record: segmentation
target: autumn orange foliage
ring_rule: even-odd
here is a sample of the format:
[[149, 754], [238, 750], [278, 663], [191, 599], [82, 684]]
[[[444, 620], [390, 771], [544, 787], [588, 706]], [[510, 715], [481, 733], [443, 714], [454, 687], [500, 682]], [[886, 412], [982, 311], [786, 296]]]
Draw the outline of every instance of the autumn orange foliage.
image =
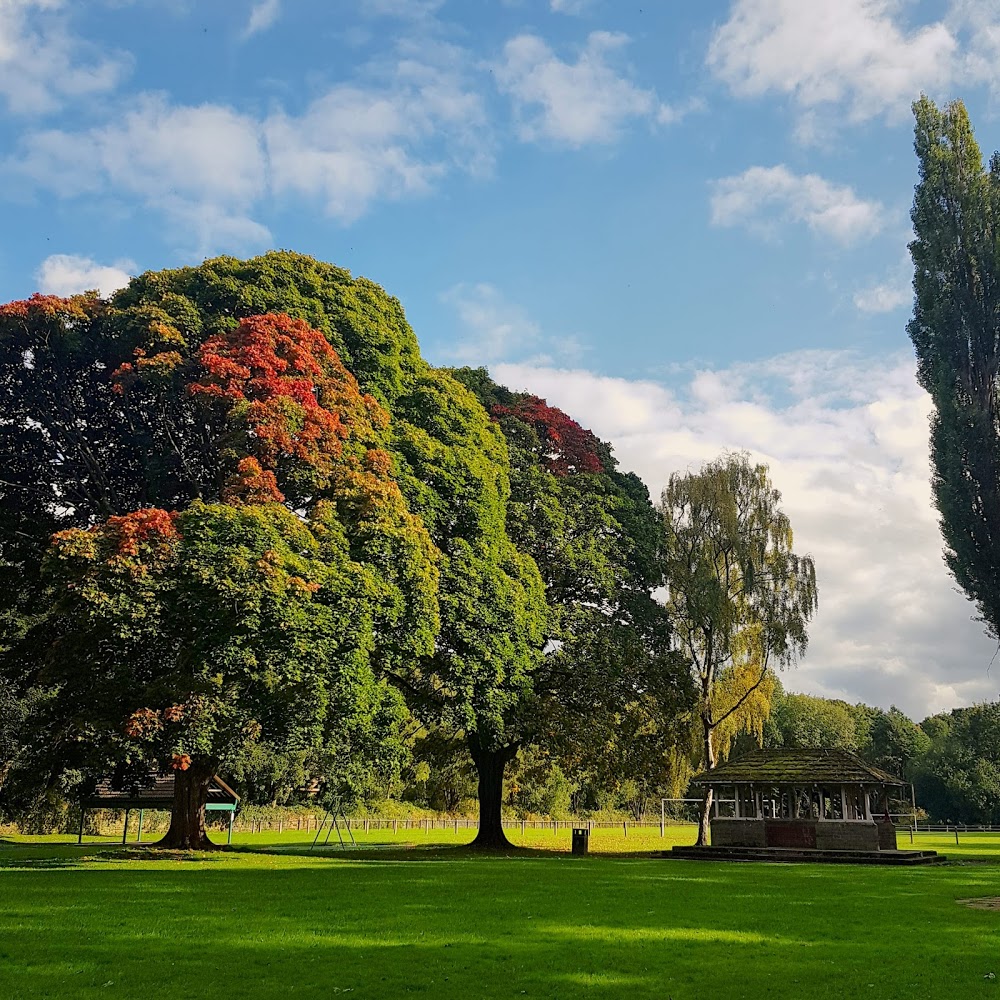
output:
[[155, 554], [169, 552], [180, 535], [176, 525], [177, 515], [157, 508], [144, 508], [125, 515], [110, 517], [100, 529], [104, 535], [113, 541], [118, 556], [138, 557], [143, 547], [153, 548]]
[[303, 321], [283, 314], [268, 314], [246, 318], [234, 329], [208, 338], [197, 351], [202, 375], [188, 386], [191, 395], [221, 398], [234, 404], [256, 441], [255, 453], [264, 469], [273, 469], [281, 457], [292, 456], [323, 472], [342, 454], [343, 443], [357, 426], [384, 426], [389, 418], [372, 397], [362, 394], [355, 379], [322, 334]]
[[273, 472], [269, 470], [264, 470], [255, 458], [249, 457], [240, 460], [237, 473], [228, 480], [222, 491], [221, 497], [223, 502], [231, 504], [239, 503], [258, 504], [273, 502], [281, 503], [285, 499], [278, 487], [277, 480]]
[[162, 729], [162, 722], [158, 713], [154, 710], [147, 708], [142, 708], [132, 713], [126, 721], [125, 728], [126, 735], [131, 738], [138, 738], [145, 735], [157, 732]]
[[58, 296], [35, 293], [27, 300], [17, 300], [0, 305], [0, 317], [9, 317], [28, 318], [32, 316], [45, 317], [62, 316], [68, 318], [85, 319], [91, 317], [100, 301], [94, 295], [77, 295], [66, 298]]

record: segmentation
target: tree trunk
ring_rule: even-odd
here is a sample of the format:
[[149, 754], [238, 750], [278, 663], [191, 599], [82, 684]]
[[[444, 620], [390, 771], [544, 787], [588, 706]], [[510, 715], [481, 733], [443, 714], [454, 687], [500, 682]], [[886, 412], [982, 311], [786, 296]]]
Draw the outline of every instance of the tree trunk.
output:
[[213, 763], [193, 763], [188, 769], [176, 771], [170, 826], [164, 837], [153, 846], [183, 850], [213, 850], [216, 846], [209, 840], [205, 825], [205, 810], [210, 782], [216, 770]]
[[[706, 786], [703, 796], [696, 846], [707, 846], [709, 838], [710, 819], [713, 797], [711, 786]], [[716, 762], [713, 738], [715, 728], [707, 715], [702, 715], [705, 764], [705, 770], [714, 769]]]
[[502, 802], [503, 782], [506, 763], [516, 755], [518, 747], [514, 745], [492, 750], [484, 748], [478, 734], [470, 733], [467, 740], [478, 776], [479, 825], [477, 835], [471, 846], [491, 850], [514, 849], [505, 834], [502, 824]]

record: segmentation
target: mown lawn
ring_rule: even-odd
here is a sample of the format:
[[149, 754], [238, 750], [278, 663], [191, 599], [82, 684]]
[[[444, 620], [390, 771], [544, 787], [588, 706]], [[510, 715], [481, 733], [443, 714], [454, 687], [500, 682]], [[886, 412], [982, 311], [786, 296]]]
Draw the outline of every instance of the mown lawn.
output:
[[[410, 842], [437, 840], [407, 851], [372, 833], [364, 850], [311, 857], [295, 834], [246, 836], [237, 851], [186, 860], [148, 856], [124, 859], [108, 844], [0, 843], [0, 998], [182, 998], [397, 997], [715, 998], [799, 997], [934, 998], [1000, 996], [1000, 914], [958, 906], [957, 898], [1000, 895], [1000, 836], [962, 835], [964, 860], [954, 865], [912, 869], [808, 865], [720, 864], [659, 860], [612, 853], [584, 858], [538, 850], [510, 858], [477, 856], [447, 845], [451, 832], [408, 833]], [[628, 852], [663, 844], [656, 832], [639, 837], [630, 832], [628, 843], [609, 832], [593, 846]], [[527, 831], [534, 846], [568, 846], [568, 832]], [[673, 828], [667, 841], [690, 842], [690, 830]]]

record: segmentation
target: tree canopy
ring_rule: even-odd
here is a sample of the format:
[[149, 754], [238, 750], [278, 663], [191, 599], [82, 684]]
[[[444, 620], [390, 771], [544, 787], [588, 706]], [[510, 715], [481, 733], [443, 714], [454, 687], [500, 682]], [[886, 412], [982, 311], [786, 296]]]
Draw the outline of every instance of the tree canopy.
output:
[[913, 764], [912, 772], [920, 802], [937, 821], [989, 824], [1000, 823], [1000, 702], [963, 708], [924, 720], [919, 729], [926, 735], [923, 751]]
[[[153, 309], [123, 297], [120, 307], [86, 297], [61, 303], [41, 297], [6, 307], [0, 319], [6, 365], [22, 416], [5, 427], [5, 448], [33, 447], [35, 478], [6, 484], [4, 498], [13, 509], [21, 492], [43, 497], [51, 521], [66, 522], [33, 572], [44, 588], [45, 613], [9, 651], [6, 668], [24, 683], [52, 687], [57, 696], [47, 703], [52, 753], [88, 767], [168, 765], [203, 786], [220, 760], [232, 761], [259, 739], [320, 748], [346, 737], [351, 716], [397, 698], [377, 680], [433, 652], [438, 631], [438, 552], [419, 517], [411, 513], [391, 471], [388, 412], [371, 394], [364, 394], [327, 339], [301, 319], [270, 312], [208, 326], [215, 331], [192, 343], [190, 329], [207, 330], [203, 316], [171, 300], [175, 313], [198, 317], [185, 336]], [[68, 344], [73, 344], [77, 376], [42, 379], [49, 391], [28, 393]], [[186, 818], [169, 836], [187, 846], [205, 839], [196, 819]], [[37, 536], [30, 554], [36, 559], [45, 549]], [[10, 555], [27, 559], [14, 538]]]
[[957, 100], [941, 110], [925, 96], [915, 103], [915, 148], [920, 172], [912, 209], [915, 305], [908, 331], [916, 352], [918, 379], [934, 403], [931, 425], [932, 485], [944, 541], [945, 559], [955, 579], [975, 603], [991, 636], [1000, 636], [1000, 394], [997, 375], [1000, 364], [1000, 315], [996, 309], [1000, 284], [1000, 242], [996, 236], [1000, 215], [1000, 156], [994, 154], [986, 170], [964, 105]]
[[644, 485], [634, 474], [619, 471], [611, 447], [564, 412], [531, 394], [514, 392], [495, 383], [483, 369], [460, 369], [454, 374], [474, 391], [504, 434], [511, 457], [511, 493], [506, 528], [520, 550], [531, 556], [542, 577], [547, 613], [544, 656], [535, 669], [533, 688], [507, 729], [512, 747], [542, 742], [576, 778], [598, 773], [605, 778], [613, 767], [647, 785], [662, 780], [678, 720], [692, 702], [685, 661], [670, 649], [670, 618], [653, 593], [663, 580], [660, 558], [662, 526]]
[[[76, 529], [96, 538], [111, 518], [158, 515], [178, 527], [195, 502], [212, 509], [281, 506], [319, 546], [319, 559], [348, 557], [355, 567], [343, 578], [367, 586], [368, 625], [352, 625], [374, 672], [397, 685], [425, 718], [445, 719], [491, 751], [505, 742], [506, 718], [527, 692], [544, 643], [545, 604], [542, 581], [530, 556], [519, 551], [505, 531], [510, 465], [505, 440], [471, 393], [449, 375], [424, 363], [398, 303], [370, 282], [296, 254], [275, 253], [247, 262], [222, 257], [197, 267], [143, 274], [107, 303], [91, 295], [65, 300], [39, 296], [0, 311], [0, 378], [15, 400], [3, 423], [0, 450], [15, 472], [0, 486], [0, 564], [51, 591], [51, 614], [72, 618], [58, 586], [79, 588], [81, 580], [41, 579], [49, 537]], [[24, 614], [8, 614], [11, 641], [24, 631]], [[182, 548], [164, 575], [186, 572]], [[98, 592], [108, 580], [87, 584]]]

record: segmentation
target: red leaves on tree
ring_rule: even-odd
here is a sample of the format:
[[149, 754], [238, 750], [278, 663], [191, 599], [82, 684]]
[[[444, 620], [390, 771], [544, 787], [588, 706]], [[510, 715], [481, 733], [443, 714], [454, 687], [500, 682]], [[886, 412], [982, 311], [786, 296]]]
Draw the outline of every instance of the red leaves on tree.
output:
[[93, 295], [77, 295], [67, 298], [39, 293], [35, 293], [29, 299], [13, 301], [0, 306], [0, 317], [14, 317], [26, 319], [30, 317], [61, 317], [69, 319], [86, 319], [93, 315], [94, 308], [98, 301]]
[[158, 732], [163, 728], [159, 713], [152, 709], [142, 708], [132, 713], [126, 721], [125, 726], [125, 734], [130, 738], [136, 739], [146, 735]]
[[[177, 515], [157, 508], [145, 508], [120, 516], [112, 516], [106, 521], [89, 529], [73, 528], [58, 532], [52, 536], [52, 552], [56, 559], [73, 563], [81, 560], [90, 564], [106, 560], [107, 565], [126, 572], [134, 578], [139, 578], [169, 563], [174, 557], [180, 536], [177, 526]], [[75, 589], [77, 582], [71, 582], [66, 585], [71, 589]]]
[[354, 376], [348, 371], [323, 335], [303, 321], [282, 314], [269, 314], [245, 318], [235, 329], [213, 336], [202, 344], [197, 355], [203, 375], [189, 386], [190, 394], [229, 401], [254, 438], [254, 451], [262, 469], [273, 469], [283, 457], [293, 457], [325, 474], [342, 453], [344, 442], [356, 431], [386, 426], [388, 416], [371, 396], [362, 394]]
[[170, 768], [176, 771], [184, 771], [190, 769], [192, 762], [192, 758], [186, 753], [178, 754], [174, 753], [171, 759]]
[[285, 499], [278, 487], [276, 478], [273, 472], [264, 469], [255, 458], [247, 457], [240, 461], [237, 473], [228, 480], [222, 491], [222, 500], [226, 503], [262, 504], [272, 502], [282, 503]]
[[392, 458], [388, 453], [380, 449], [369, 449], [366, 453], [364, 465], [365, 469], [369, 472], [380, 478], [387, 478], [390, 474], [392, 466]]
[[584, 428], [560, 409], [548, 405], [545, 399], [528, 394], [511, 406], [494, 405], [491, 412], [494, 419], [509, 416], [528, 424], [536, 431], [541, 443], [540, 461], [544, 467], [557, 476], [563, 476], [575, 473], [597, 473], [605, 471], [600, 456], [600, 441], [592, 432]]
[[146, 707], [138, 709], [131, 714], [126, 721], [124, 729], [126, 736], [133, 739], [153, 736], [164, 730], [164, 723], [179, 723], [185, 720], [188, 706], [184, 704], [174, 704], [160, 711]]
[[145, 508], [120, 516], [111, 516], [100, 529], [106, 538], [111, 540], [119, 557], [138, 557], [146, 550], [151, 556], [164, 555], [172, 551], [175, 543], [180, 537], [176, 525], [177, 515], [157, 508]]

